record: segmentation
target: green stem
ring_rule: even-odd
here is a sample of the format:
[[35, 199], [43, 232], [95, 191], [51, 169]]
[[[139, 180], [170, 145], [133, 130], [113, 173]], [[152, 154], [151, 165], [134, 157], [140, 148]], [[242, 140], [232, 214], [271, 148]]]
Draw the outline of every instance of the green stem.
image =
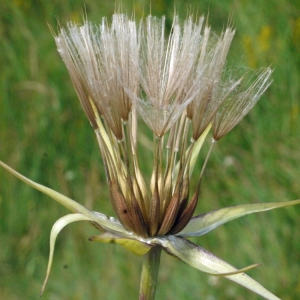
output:
[[154, 300], [155, 296], [157, 280], [159, 268], [160, 261], [161, 247], [154, 247], [145, 255], [142, 267], [142, 269], [140, 287], [140, 291], [139, 300]]

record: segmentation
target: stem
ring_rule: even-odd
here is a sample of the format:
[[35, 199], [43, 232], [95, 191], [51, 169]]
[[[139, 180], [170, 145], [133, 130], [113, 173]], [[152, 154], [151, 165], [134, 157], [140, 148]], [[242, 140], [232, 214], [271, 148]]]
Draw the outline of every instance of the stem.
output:
[[159, 268], [160, 261], [161, 247], [157, 246], [155, 246], [145, 255], [142, 267], [142, 269], [140, 287], [140, 291], [139, 300], [154, 300], [155, 296], [157, 280]]

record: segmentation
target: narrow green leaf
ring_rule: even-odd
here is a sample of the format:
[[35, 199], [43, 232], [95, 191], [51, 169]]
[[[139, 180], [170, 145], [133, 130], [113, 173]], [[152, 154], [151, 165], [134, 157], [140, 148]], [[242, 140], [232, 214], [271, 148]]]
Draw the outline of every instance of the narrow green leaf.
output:
[[85, 216], [89, 218], [93, 221], [97, 223], [102, 227], [108, 230], [112, 231], [121, 232], [126, 235], [126, 234], [130, 235], [131, 233], [126, 230], [117, 220], [113, 218], [109, 218], [109, 217], [103, 214], [94, 212], [87, 209], [83, 206], [77, 202], [49, 188], [35, 182], [27, 178], [16, 171], [1, 161], [0, 160], [0, 165], [5, 169], [18, 178], [30, 186], [34, 188], [47, 195], [65, 207], [74, 213], [80, 213]]
[[201, 271], [211, 274], [211, 275], [222, 276], [241, 285], [263, 297], [269, 300], [280, 300], [279, 298], [270, 292], [257, 282], [242, 272], [245, 268], [240, 270], [237, 269], [226, 262], [215, 256], [202, 248], [183, 238], [174, 236], [170, 236], [166, 238], [157, 239], [157, 241], [164, 248], [166, 252], [177, 257], [178, 258], [191, 266]]
[[0, 165], [16, 177], [24, 182], [30, 186], [38, 190], [47, 195], [74, 213], [79, 212], [85, 215], [89, 215], [93, 214], [93, 213], [75, 201], [49, 188], [35, 182], [27, 178], [16, 171], [1, 161], [0, 160]]
[[291, 206], [293, 205], [300, 204], [300, 199], [292, 201], [267, 203], [251, 204], [239, 205], [225, 208], [194, 217], [190, 221], [187, 225], [182, 231], [177, 234], [179, 236], [199, 236], [203, 235], [220, 226], [228, 222], [243, 216], [253, 213], [261, 212], [283, 207]]
[[55, 242], [58, 235], [63, 228], [67, 225], [73, 222], [80, 221], [92, 221], [91, 219], [81, 214], [76, 213], [78, 214], [69, 214], [57, 220], [54, 224], [51, 230], [50, 237], [50, 250], [48, 264], [46, 275], [46, 277], [43, 284], [40, 295], [42, 295], [50, 274], [52, 264], [55, 245]]

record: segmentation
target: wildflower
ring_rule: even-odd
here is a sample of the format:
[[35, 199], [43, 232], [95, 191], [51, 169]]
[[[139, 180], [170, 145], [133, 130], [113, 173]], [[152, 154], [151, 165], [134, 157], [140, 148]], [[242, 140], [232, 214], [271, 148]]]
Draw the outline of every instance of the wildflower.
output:
[[[217, 276], [223, 276], [242, 285], [267, 299], [279, 299], [243, 272], [258, 265], [237, 269], [191, 242], [188, 237], [203, 235], [227, 222], [252, 213], [298, 204], [300, 200], [285, 202], [241, 205], [225, 208], [193, 217], [198, 200], [202, 176], [207, 159], [204, 164], [195, 191], [190, 192], [190, 182], [193, 169], [205, 139], [212, 126], [214, 142], [220, 140], [246, 115], [269, 85], [270, 69], [266, 69], [246, 80], [242, 77], [238, 79], [224, 79], [224, 69], [226, 58], [234, 33], [234, 29], [228, 28], [218, 37], [210, 38], [210, 27], [203, 28], [203, 17], [195, 24], [190, 17], [181, 27], [177, 16], [175, 16], [169, 37], [166, 41], [164, 20], [151, 16], [137, 26], [135, 21], [122, 14], [114, 14], [111, 25], [104, 19], [99, 27], [95, 27], [86, 21], [81, 27], [71, 23], [55, 37], [58, 50], [69, 72], [82, 106], [95, 132], [102, 156], [110, 193], [110, 199], [117, 218], [91, 211], [63, 195], [28, 179], [1, 162], [1, 166], [26, 183], [46, 194], [73, 212], [59, 219], [52, 228], [50, 239], [50, 256], [44, 288], [50, 272], [56, 237], [64, 226], [74, 221], [89, 221], [102, 233], [89, 239], [93, 241], [118, 243], [139, 255], [145, 255], [141, 281], [140, 299], [154, 299], [155, 287], [161, 249], [202, 271]], [[153, 168], [151, 180], [141, 174], [137, 145], [138, 113], [153, 132], [154, 139]]]

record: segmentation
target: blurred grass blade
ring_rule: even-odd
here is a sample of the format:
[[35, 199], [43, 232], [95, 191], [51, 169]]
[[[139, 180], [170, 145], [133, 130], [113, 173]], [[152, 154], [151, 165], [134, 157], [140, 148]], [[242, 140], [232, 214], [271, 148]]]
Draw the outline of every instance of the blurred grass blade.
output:
[[279, 208], [300, 204], [300, 199], [292, 201], [267, 203], [251, 204], [239, 205], [221, 209], [214, 211], [201, 215], [193, 217], [184, 229], [176, 235], [183, 236], [201, 236], [222, 225], [225, 223], [246, 215], [270, 210], [274, 209]]
[[[186, 263], [195, 268], [199, 270], [213, 275], [220, 276], [225, 275], [226, 278], [239, 284], [269, 300], [280, 300], [279, 298], [270, 292], [257, 282], [242, 272], [244, 269], [239, 270], [207, 251], [187, 240], [186, 239], [174, 236], [170, 236], [162, 242], [162, 246], [165, 248], [168, 253], [175, 256]], [[229, 274], [235, 274], [233, 275], [227, 275]]]
[[47, 282], [50, 274], [52, 264], [55, 245], [55, 242], [58, 235], [63, 228], [67, 225], [73, 222], [80, 221], [92, 221], [91, 219], [81, 214], [69, 214], [57, 220], [54, 224], [51, 230], [50, 237], [50, 250], [48, 264], [46, 275], [46, 277], [43, 284], [40, 295], [42, 295], [44, 291]]
[[90, 237], [89, 240], [98, 242], [109, 243], [115, 243], [120, 245], [124, 247], [128, 250], [132, 252], [137, 255], [144, 255], [153, 247], [150, 245], [140, 241], [127, 238], [124, 238], [112, 233], [104, 232], [106, 233], [104, 233], [100, 235]]

